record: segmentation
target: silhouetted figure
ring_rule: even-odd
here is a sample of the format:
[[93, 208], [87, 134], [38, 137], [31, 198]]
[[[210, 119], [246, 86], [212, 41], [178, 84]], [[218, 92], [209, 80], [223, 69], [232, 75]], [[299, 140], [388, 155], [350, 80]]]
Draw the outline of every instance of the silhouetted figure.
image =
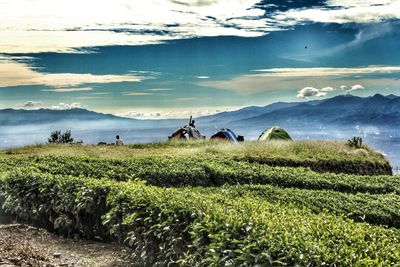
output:
[[116, 138], [115, 144], [118, 145], [123, 145], [123, 143], [122, 138], [121, 140], [119, 135], [117, 135]]
[[195, 127], [195, 120], [192, 119], [192, 116], [190, 116], [189, 122], [189, 126], [192, 127], [196, 128]]

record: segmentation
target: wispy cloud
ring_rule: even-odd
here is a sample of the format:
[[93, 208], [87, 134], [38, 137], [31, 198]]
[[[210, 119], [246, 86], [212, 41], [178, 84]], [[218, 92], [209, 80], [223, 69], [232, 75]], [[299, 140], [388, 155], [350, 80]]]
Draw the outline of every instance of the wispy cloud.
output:
[[84, 107], [81, 103], [75, 102], [70, 104], [61, 102], [59, 104], [48, 107], [49, 109], [56, 110], [66, 110], [78, 108], [84, 108]]
[[23, 104], [23, 108], [32, 109], [40, 107], [43, 105], [43, 102], [39, 101], [28, 101]]
[[[211, 36], [233, 36], [252, 37], [265, 35], [272, 31], [286, 29], [292, 26], [309, 22], [336, 23], [366, 23], [379, 22], [396, 19], [400, 19], [400, 0], [379, 0], [349, 1], [331, 0], [317, 7], [309, 7], [305, 5], [301, 8], [289, 9], [277, 7], [272, 9], [266, 5], [262, 8], [259, 0], [192, 0], [188, 1], [174, 0], [138, 0], [134, 1], [128, 0], [101, 1], [91, 0], [62, 0], [58, 1], [46, 0], [20, 0], [16, 1], [0, 1], [1, 14], [0, 19], [0, 53], [76, 52], [87, 52], [85, 48], [110, 45], [134, 45], [155, 44], [177, 39]], [[282, 3], [285, 7], [290, 5]]]
[[140, 119], [188, 119], [190, 116], [197, 117], [205, 116], [215, 114], [220, 112], [227, 111], [236, 110], [243, 107], [222, 106], [217, 108], [215, 107], [205, 107], [192, 109], [188, 108], [178, 108], [176, 109], [172, 108], [155, 110], [139, 110], [133, 111], [117, 112], [111, 111], [111, 112], [123, 117], [126, 117]]
[[174, 91], [176, 89], [170, 88], [153, 88], [149, 89], [146, 90], [156, 92], [170, 91]]
[[140, 91], [133, 91], [131, 92], [124, 92], [123, 95], [130, 96], [144, 96], [153, 95], [153, 93], [146, 92]]
[[[264, 92], [278, 90], [293, 90], [304, 87], [324, 88], [324, 93], [334, 88], [338, 88], [342, 85], [344, 80], [349, 83], [356, 84], [356, 82], [362, 80], [364, 85], [378, 86], [386, 85], [390, 87], [399, 82], [396, 78], [388, 78], [387, 75], [396, 74], [400, 73], [400, 66], [367, 66], [369, 67], [349, 68], [277, 68], [257, 70], [250, 74], [240, 75], [227, 80], [207, 81], [200, 81], [195, 84], [197, 85], [210, 88], [233, 91], [242, 95], [249, 95]], [[369, 76], [374, 75], [373, 79]]]
[[[42, 85], [52, 87], [72, 87], [90, 83], [97, 84], [125, 82], [139, 82], [152, 77], [139, 76], [131, 74], [121, 75], [98, 75], [86, 73], [82, 74], [70, 73], [45, 73], [26, 63], [20, 62], [0, 55], [0, 87], [22, 86], [31, 85]], [[65, 89], [61, 89], [57, 92], [61, 92]]]
[[323, 7], [295, 9], [274, 14], [274, 18], [279, 21], [288, 21], [294, 24], [305, 22], [336, 23], [342, 24], [343, 23], [373, 23], [397, 19], [400, 19], [400, 0], [365, 0], [361, 1], [337, 0], [331, 0]]
[[265, 33], [275, 29], [274, 25], [269, 25], [266, 19], [262, 18], [264, 11], [254, 7], [258, 0], [229, 0], [207, 1], [168, 1], [150, 0], [134, 1], [126, 0], [104, 1], [88, 0], [82, 1], [76, 0], [62, 1], [42, 0], [19, 0], [17, 5], [15, 2], [0, 1], [0, 8], [2, 14], [0, 21], [0, 52], [18, 53], [39, 52], [81, 52], [79, 48], [109, 45], [134, 45], [153, 44], [170, 40], [203, 36], [215, 36], [230, 35], [251, 37], [264, 35]]
[[54, 92], [59, 93], [65, 93], [74, 92], [87, 91], [91, 91], [94, 89], [90, 87], [84, 87], [82, 88], [65, 88], [49, 89], [43, 89], [42, 91]]
[[347, 68], [279, 68], [265, 69], [255, 70], [255, 72], [259, 72], [259, 74], [251, 75], [252, 76], [257, 76], [280, 77], [302, 77], [307, 76], [307, 77], [330, 76], [345, 76], [349, 75], [372, 74], [383, 74], [400, 73], [400, 66], [367, 66], [369, 67]]
[[356, 84], [352, 86], [342, 85], [340, 86], [341, 90], [348, 92], [360, 90], [365, 89], [365, 87], [359, 84]]
[[90, 94], [94, 95], [107, 95], [111, 93], [109, 92], [95, 92]]

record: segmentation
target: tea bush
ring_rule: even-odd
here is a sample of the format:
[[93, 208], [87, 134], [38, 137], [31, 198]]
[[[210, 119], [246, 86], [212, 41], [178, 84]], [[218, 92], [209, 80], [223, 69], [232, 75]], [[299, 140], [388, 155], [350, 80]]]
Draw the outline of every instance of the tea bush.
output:
[[[300, 208], [306, 208], [315, 213], [319, 213], [324, 212], [353, 219], [360, 222], [367, 222], [373, 224], [386, 226], [400, 228], [400, 196], [392, 193], [388, 194], [377, 194], [361, 193], [351, 194], [327, 190], [309, 190], [293, 188], [284, 188], [268, 185], [239, 185], [237, 186], [225, 186], [221, 188], [216, 188], [215, 191], [221, 191], [233, 198], [247, 196], [254, 199], [261, 198], [266, 200], [271, 203], [276, 203], [282, 205], [290, 204]], [[208, 191], [211, 189], [204, 189]]]
[[199, 157], [204, 158], [216, 158], [240, 161], [255, 162], [271, 166], [292, 167], [307, 167], [319, 172], [343, 173], [365, 175], [391, 175], [392, 171], [389, 163], [382, 154], [374, 151], [366, 146], [362, 149], [350, 148], [343, 142], [304, 141], [286, 142], [246, 142], [239, 144], [233, 144], [217, 142], [168, 142], [149, 144], [140, 144], [116, 147], [117, 146], [93, 146], [87, 145], [78, 147], [61, 145], [42, 145], [4, 150], [0, 150], [0, 158], [10, 159], [15, 156], [26, 156], [49, 155], [62, 157], [71, 156], [87, 157], [93, 159], [110, 159], [129, 160], [139, 158], [168, 157], [173, 157], [182, 162], [187, 158]]
[[286, 205], [273, 204], [268, 201], [248, 196], [229, 195], [221, 188], [164, 188], [149, 186], [139, 181], [120, 182], [112, 180], [45, 174], [29, 169], [21, 168], [1, 175], [1, 189], [6, 198], [5, 207], [9, 212], [16, 214], [25, 220], [38, 221], [65, 234], [77, 234], [88, 237], [95, 235], [105, 238], [117, 239], [135, 248], [135, 257], [145, 265], [164, 265], [171, 264], [207, 266], [219, 266], [223, 265], [238, 266], [294, 266], [347, 266], [351, 265], [368, 266], [385, 266], [394, 265], [400, 261], [400, 232], [393, 228], [389, 229], [364, 223], [356, 223], [350, 220], [324, 213], [314, 214], [307, 209]]
[[148, 184], [167, 187], [178, 186], [220, 186], [224, 184], [271, 184], [283, 187], [294, 187], [308, 189], [323, 189], [354, 193], [358, 192], [381, 193], [400, 193], [400, 180], [395, 176], [367, 176], [326, 173], [320, 173], [304, 168], [282, 167], [273, 167], [262, 164], [246, 162], [238, 162], [228, 158], [212, 157], [184, 157], [166, 156], [134, 158], [129, 160], [93, 159], [85, 157], [37, 156], [35, 157], [19, 158], [0, 160], [0, 170], [11, 170], [17, 166], [33, 167], [42, 172], [54, 174], [69, 175], [96, 178], [107, 178], [119, 181], [124, 181], [138, 179], [145, 180]]
[[[68, 146], [46, 146], [0, 151], [0, 199], [6, 211], [21, 221], [46, 228], [63, 235], [92, 239], [115, 240], [134, 248], [134, 261], [146, 265], [223, 266], [350, 266], [381, 266], [394, 265], [400, 262], [400, 218], [400, 180], [394, 176], [374, 176], [370, 174], [390, 174], [390, 166], [383, 156], [364, 147], [360, 156], [358, 151], [338, 143], [320, 143], [299, 142], [262, 144], [252, 143], [233, 145], [188, 142], [128, 146], [124, 147]], [[31, 155], [38, 152], [51, 155]]]

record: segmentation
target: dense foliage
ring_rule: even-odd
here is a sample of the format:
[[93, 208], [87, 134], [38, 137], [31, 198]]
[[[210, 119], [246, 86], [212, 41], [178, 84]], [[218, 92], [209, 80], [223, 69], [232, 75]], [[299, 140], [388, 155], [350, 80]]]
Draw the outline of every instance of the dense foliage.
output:
[[63, 133], [60, 131], [57, 130], [52, 132], [51, 131], [50, 138], [48, 138], [48, 143], [53, 143], [68, 144], [73, 143], [74, 139], [73, 137], [72, 139], [72, 134], [70, 130], [68, 130]]
[[205, 157], [197, 154], [197, 156], [167, 156], [139, 157], [126, 160], [96, 159], [81, 157], [41, 156], [0, 160], [0, 168], [4, 170], [11, 170], [16, 166], [23, 166], [35, 168], [41, 172], [55, 174], [79, 176], [97, 178], [107, 178], [122, 181], [141, 179], [152, 185], [171, 187], [172, 186], [220, 186], [224, 184], [272, 184], [284, 187], [295, 187], [307, 189], [326, 189], [345, 192], [394, 193], [400, 193], [400, 179], [394, 176], [371, 176], [325, 173], [318, 173], [306, 168], [278, 167], [244, 161], [235, 161], [231, 159], [214, 156]]
[[390, 265], [398, 262], [400, 255], [399, 231], [352, 221], [324, 213], [316, 215], [305, 209], [273, 204], [267, 201], [246, 196], [233, 197], [228, 193], [201, 188], [164, 189], [157, 187], [147, 186], [140, 182], [121, 182], [44, 174], [22, 169], [3, 176], [2, 186], [6, 194], [5, 208], [10, 212], [18, 214], [25, 219], [52, 225], [59, 233], [78, 234], [88, 237], [95, 235], [105, 238], [115, 238], [125, 241], [136, 250], [136, 260], [140, 260], [145, 264], [162, 264], [175, 263], [206, 266], [215, 265], [292, 265], [296, 264], [317, 266], [332, 265], [348, 266], [353, 264], [366, 265]]
[[[384, 266], [397, 264], [400, 260], [400, 178], [388, 175], [374, 176], [370, 174], [387, 174], [391, 167], [383, 157], [368, 149], [354, 149], [338, 144], [315, 147], [307, 143], [273, 144], [268, 148], [250, 143], [243, 146], [189, 143], [140, 145], [128, 147], [90, 147], [44, 146], [42, 156], [34, 155], [28, 150], [8, 150], [0, 159], [0, 190], [5, 210], [19, 220], [43, 227], [64, 235], [93, 239], [116, 240], [134, 248], [134, 261], [147, 265], [161, 265], [176, 264], [188, 266], [280, 266], [333, 266]], [[69, 157], [47, 151], [68, 151]], [[115, 153], [116, 157], [104, 156], [104, 151]], [[280, 145], [285, 151], [272, 155]]]

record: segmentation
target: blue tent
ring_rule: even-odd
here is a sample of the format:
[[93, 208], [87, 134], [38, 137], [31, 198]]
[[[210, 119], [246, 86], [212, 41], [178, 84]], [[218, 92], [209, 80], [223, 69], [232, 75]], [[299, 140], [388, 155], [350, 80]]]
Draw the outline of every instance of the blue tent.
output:
[[210, 140], [217, 140], [228, 141], [237, 143], [238, 142], [238, 138], [234, 132], [229, 129], [225, 128], [224, 128], [220, 130], [215, 134], [210, 137]]

